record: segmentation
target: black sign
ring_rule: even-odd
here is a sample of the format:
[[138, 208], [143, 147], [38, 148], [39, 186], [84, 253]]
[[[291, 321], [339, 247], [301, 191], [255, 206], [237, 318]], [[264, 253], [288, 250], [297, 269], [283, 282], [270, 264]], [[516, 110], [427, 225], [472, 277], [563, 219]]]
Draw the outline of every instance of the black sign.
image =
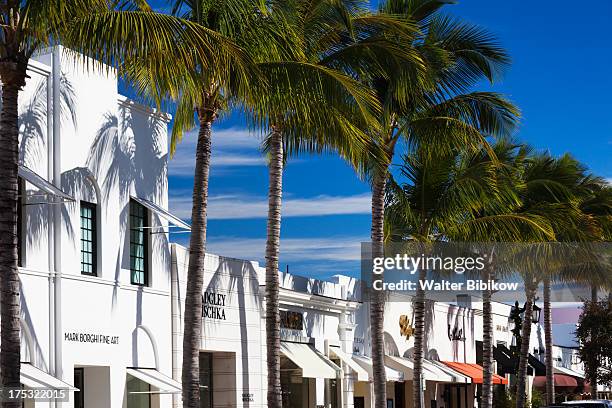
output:
[[205, 292], [202, 296], [202, 317], [211, 319], [220, 320], [226, 320], [225, 309], [226, 303], [226, 299], [227, 295], [214, 292]]
[[68, 332], [64, 332], [64, 340], [71, 342], [87, 343], [98, 344], [105, 344], [114, 345], [119, 344], [119, 336], [113, 336], [97, 333], [90, 333]]

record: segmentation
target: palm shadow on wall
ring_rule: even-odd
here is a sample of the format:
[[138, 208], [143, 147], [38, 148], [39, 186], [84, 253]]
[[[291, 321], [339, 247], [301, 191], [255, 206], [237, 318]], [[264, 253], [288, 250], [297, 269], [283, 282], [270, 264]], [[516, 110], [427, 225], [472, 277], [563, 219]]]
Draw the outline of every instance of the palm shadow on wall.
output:
[[[52, 147], [47, 146], [48, 115], [47, 102], [47, 80], [40, 79], [30, 99], [20, 106], [19, 123], [19, 163], [33, 170], [37, 169], [40, 163], [47, 163], [47, 150]], [[38, 190], [31, 189], [26, 192], [26, 200], [27, 208], [25, 220], [26, 226], [28, 245], [32, 247], [40, 244], [40, 237], [47, 233], [52, 209], [49, 204], [41, 204], [39, 199], [33, 196]], [[76, 129], [77, 123], [75, 105], [75, 93], [72, 84], [65, 74], [60, 73], [60, 115], [62, 123], [67, 122]], [[62, 224], [70, 238], [74, 237], [74, 230], [69, 220], [66, 204], [53, 204], [60, 206], [62, 215]], [[46, 174], [46, 168], [44, 173], [40, 174], [44, 179]], [[54, 106], [49, 106], [51, 112]]]
[[[119, 282], [122, 269], [130, 270], [129, 237], [127, 233], [129, 214], [129, 201], [131, 194], [158, 203], [165, 199], [164, 195], [167, 190], [167, 154], [163, 145], [166, 123], [160, 118], [153, 115], [134, 115], [135, 105], [129, 102], [127, 106], [121, 106], [117, 114], [107, 112], [96, 134], [87, 159], [87, 166], [99, 182], [103, 202], [108, 203], [118, 191], [120, 203], [126, 203], [121, 210], [118, 222], [121, 246], [117, 249], [114, 281]], [[153, 256], [161, 261], [165, 271], [170, 271], [170, 260], [167, 233], [161, 233], [161, 229], [153, 229], [151, 235], [151, 249]], [[152, 226], [161, 226], [161, 218], [156, 214], [152, 214]], [[117, 286], [114, 287], [112, 303], [114, 309], [116, 304], [117, 294]], [[142, 320], [141, 311], [137, 311], [137, 319]]]
[[[37, 333], [33, 328], [33, 324], [27, 300], [22, 294], [20, 308], [21, 306], [21, 319], [23, 323], [28, 329], [31, 343], [28, 344], [30, 356], [30, 363], [43, 370], [47, 371], [49, 362], [45, 360], [45, 354], [43, 351], [38, 338]], [[20, 294], [24, 293], [23, 283], [19, 281], [20, 289]], [[24, 340], [22, 338], [22, 344], [24, 344]], [[24, 361], [24, 356], [22, 356], [22, 361]], [[21, 333], [22, 337], [25, 334]]]

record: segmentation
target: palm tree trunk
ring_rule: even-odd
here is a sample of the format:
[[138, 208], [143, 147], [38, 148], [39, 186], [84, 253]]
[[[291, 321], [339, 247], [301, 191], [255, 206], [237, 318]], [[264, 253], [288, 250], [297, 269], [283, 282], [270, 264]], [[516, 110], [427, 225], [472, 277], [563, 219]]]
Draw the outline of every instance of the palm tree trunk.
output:
[[[492, 290], [488, 287], [482, 292], [483, 298], [483, 379], [481, 407], [484, 408], [493, 408], [493, 322], [491, 298], [492, 298]], [[485, 282], [488, 282], [491, 276], [489, 269], [487, 268], [484, 274], [484, 278]]]
[[[384, 344], [383, 340], [384, 326], [384, 311], [385, 307], [384, 292], [380, 291], [372, 291], [372, 295], [370, 301], [370, 316], [373, 374], [374, 408], [386, 408], [386, 375], [384, 361]], [[384, 204], [386, 180], [386, 173], [376, 174], [373, 181], [372, 204], [372, 225], [371, 229], [372, 251], [372, 257], [378, 257], [383, 256], [384, 230]], [[381, 279], [383, 276], [376, 276], [375, 279]]]
[[[590, 375], [589, 381], [591, 389], [591, 393], [592, 399], [597, 399], [597, 390], [598, 384], [597, 371], [596, 369], [594, 375]], [[598, 302], [599, 298], [598, 292], [598, 288], [596, 285], [592, 285], [591, 288], [591, 302], [594, 303]]]
[[[20, 388], [20, 287], [18, 271], [17, 213], [18, 167], [18, 96], [21, 86], [16, 86], [8, 80], [2, 71], [2, 109], [0, 115], [0, 308], [1, 316], [0, 341], [1, 345], [0, 354], [0, 378], [1, 386], [7, 388]], [[2, 402], [2, 408], [16, 408], [21, 407], [21, 401]]]
[[191, 221], [192, 221], [189, 249], [189, 261], [186, 292], [185, 298], [182, 377], [183, 393], [183, 408], [200, 408], [199, 354], [201, 346], [202, 316], [202, 297], [204, 274], [204, 265], [206, 245], [208, 184], [211, 152], [212, 124], [215, 116], [207, 109], [201, 107], [198, 111], [200, 126], [197, 140]]
[[526, 403], [526, 391], [527, 379], [528, 361], [531, 329], [532, 325], [532, 316], [536, 287], [533, 282], [525, 282], [526, 300], [525, 308], [522, 326], [522, 339], [520, 351], [517, 385], [516, 408], [524, 408]]
[[283, 163], [284, 159], [282, 133], [274, 127], [270, 136], [270, 148], [268, 210], [266, 253], [266, 336], [268, 381], [267, 398], [267, 408], [282, 408], [282, 394], [280, 376], [280, 324], [279, 301], [279, 277], [278, 273], [281, 219]]
[[552, 332], [551, 303], [551, 285], [550, 278], [544, 278], [543, 287], [543, 301], [545, 340], [545, 354], [546, 376], [546, 399], [547, 405], [553, 405], [555, 402], [554, 374], [552, 349], [553, 345]]
[[419, 279], [417, 283], [417, 288], [414, 301], [414, 347], [413, 358], [414, 362], [413, 377], [413, 408], [425, 408], [424, 404], [423, 375], [424, 354], [425, 342], [425, 292], [420, 283], [426, 279], [426, 270], [422, 269], [419, 272]]

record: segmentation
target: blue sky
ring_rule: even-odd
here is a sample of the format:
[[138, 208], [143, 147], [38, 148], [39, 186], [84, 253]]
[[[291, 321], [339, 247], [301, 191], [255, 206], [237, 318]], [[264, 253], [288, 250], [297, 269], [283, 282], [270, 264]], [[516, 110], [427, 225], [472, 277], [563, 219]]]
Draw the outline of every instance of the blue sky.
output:
[[[612, 100], [608, 97], [612, 86], [612, 48], [609, 31], [609, 18], [612, 14], [612, 1], [602, 1], [583, 8], [579, 3], [565, 1], [515, 2], [481, 0], [467, 0], [446, 8], [448, 13], [481, 25], [495, 33], [512, 56], [513, 64], [501, 82], [491, 87], [485, 83], [480, 89], [503, 92], [522, 108], [522, 123], [516, 137], [540, 149], [548, 149], [555, 155], [570, 152], [599, 175], [612, 179], [612, 114]], [[292, 273], [326, 278], [335, 274], [357, 275], [359, 271], [359, 243], [368, 239], [370, 227], [370, 202], [368, 185], [358, 180], [352, 170], [340, 160], [330, 156], [318, 157], [305, 156], [289, 160], [284, 179], [284, 212], [281, 240], [281, 268], [288, 266]], [[258, 137], [249, 135], [239, 117], [230, 115], [214, 126], [212, 166], [209, 195], [208, 250], [222, 255], [258, 260], [263, 264], [265, 244], [267, 200], [267, 169], [258, 148]], [[189, 133], [169, 164], [170, 208], [183, 218], [189, 218], [190, 211], [195, 137]], [[172, 240], [186, 244], [187, 235], [177, 233]]]

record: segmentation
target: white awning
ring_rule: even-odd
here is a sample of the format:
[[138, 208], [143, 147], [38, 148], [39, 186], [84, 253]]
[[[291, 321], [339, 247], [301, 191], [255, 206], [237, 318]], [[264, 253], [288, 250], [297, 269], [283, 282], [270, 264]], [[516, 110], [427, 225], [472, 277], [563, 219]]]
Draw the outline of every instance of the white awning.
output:
[[20, 370], [20, 380], [23, 385], [29, 388], [42, 388], [58, 390], [63, 389], [71, 391], [80, 391], [71, 385], [60, 380], [28, 363], [21, 363]]
[[582, 379], [586, 379], [584, 373], [580, 373], [575, 371], [568, 368], [557, 366], [559, 367], [554, 367], [554, 372], [559, 374], [563, 374]]
[[144, 206], [162, 218], [166, 219], [169, 223], [176, 227], [187, 230], [191, 230], [190, 226], [179, 218], [172, 214], [155, 203], [151, 201], [141, 198], [130, 196], [133, 200]]
[[[469, 383], [472, 381], [464, 376], [451, 370], [442, 369], [442, 368], [427, 360], [423, 360], [423, 374], [426, 381], [431, 381], [447, 383]], [[403, 357], [385, 355], [385, 363], [389, 366], [403, 373], [406, 380], [412, 380], [413, 378], [414, 362], [410, 359]]]
[[283, 355], [289, 359], [302, 370], [302, 376], [308, 378], [320, 378], [335, 379], [339, 370], [337, 366], [321, 353], [312, 346], [308, 344], [287, 342], [281, 342], [281, 346], [280, 350]]
[[353, 360], [352, 356], [344, 352], [338, 347], [334, 346], [330, 346], [329, 351], [335, 355], [344, 363], [352, 369], [357, 375], [357, 381], [368, 381], [369, 377], [368, 376], [368, 372], [364, 369], [354, 360]]
[[[362, 356], [352, 356], [368, 373], [370, 380], [372, 380], [374, 376], [373, 373], [373, 366], [372, 359], [368, 357]], [[401, 381], [405, 380], [403, 372], [394, 369], [385, 364], [385, 374], [387, 381]]]
[[18, 175], [25, 180], [40, 190], [42, 195], [52, 198], [53, 202], [65, 202], [63, 201], [75, 202], [74, 198], [65, 193], [45, 179], [24, 165], [19, 165], [18, 170]]
[[148, 368], [127, 368], [127, 374], [137, 378], [147, 383], [156, 389], [149, 392], [133, 392], [136, 393], [165, 394], [179, 394], [182, 392], [181, 388], [181, 384], [177, 381], [165, 375], [154, 369]]

